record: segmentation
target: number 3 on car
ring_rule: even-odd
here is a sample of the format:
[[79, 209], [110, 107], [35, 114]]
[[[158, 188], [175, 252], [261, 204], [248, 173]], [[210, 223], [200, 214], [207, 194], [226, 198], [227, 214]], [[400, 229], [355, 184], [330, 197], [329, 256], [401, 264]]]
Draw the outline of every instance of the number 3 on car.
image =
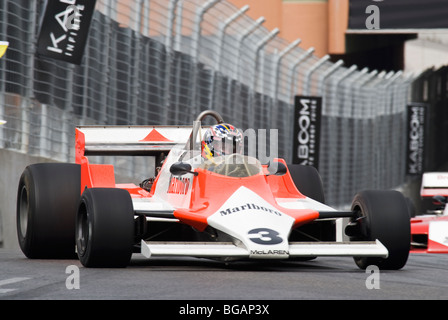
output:
[[278, 244], [283, 242], [283, 239], [280, 237], [278, 232], [274, 230], [267, 228], [256, 228], [258, 229], [253, 229], [248, 232], [249, 236], [249, 239], [255, 243], [265, 245], [273, 245]]

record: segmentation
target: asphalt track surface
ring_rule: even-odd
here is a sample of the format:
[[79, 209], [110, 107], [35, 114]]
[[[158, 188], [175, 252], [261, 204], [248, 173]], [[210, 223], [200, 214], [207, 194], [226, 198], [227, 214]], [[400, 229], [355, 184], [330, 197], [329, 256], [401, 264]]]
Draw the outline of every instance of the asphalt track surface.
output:
[[188, 258], [184, 259], [158, 259], [149, 260], [138, 254], [134, 254], [130, 266], [121, 269], [84, 268], [78, 260], [29, 260], [20, 252], [11, 252], [0, 248], [0, 300], [171, 300], [196, 302], [212, 300], [221, 302], [240, 300], [254, 301], [299, 300], [442, 300], [448, 300], [448, 254], [411, 254], [407, 264], [402, 270], [392, 271], [368, 272], [358, 269], [351, 258], [339, 257], [323, 257], [310, 261], [302, 262], [294, 261], [261, 263], [243, 262], [227, 264], [212, 260]]

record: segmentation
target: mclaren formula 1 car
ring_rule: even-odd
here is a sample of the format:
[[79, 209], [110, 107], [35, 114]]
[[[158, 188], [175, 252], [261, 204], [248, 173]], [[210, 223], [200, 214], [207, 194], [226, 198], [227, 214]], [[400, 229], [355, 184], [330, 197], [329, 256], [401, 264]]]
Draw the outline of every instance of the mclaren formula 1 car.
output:
[[448, 195], [448, 173], [444, 172], [429, 172], [423, 174], [420, 192], [422, 203], [425, 213], [422, 215], [417, 215], [411, 219], [411, 252], [416, 253], [448, 253], [448, 205], [446, 207]]
[[[351, 210], [339, 211], [325, 204], [321, 178], [314, 167], [299, 165], [289, 165], [282, 159], [263, 164], [254, 157], [241, 154], [227, 154], [210, 161], [201, 159], [200, 142], [205, 129], [203, 118], [210, 117], [209, 121], [224, 122], [220, 115], [212, 111], [203, 111], [191, 126], [85, 126], [76, 128], [76, 163], [56, 163], [34, 164], [26, 167], [19, 181], [17, 203], [17, 230], [20, 247], [28, 258], [62, 258], [76, 255], [85, 267], [125, 267], [130, 263], [133, 253], [139, 253], [148, 258], [159, 257], [191, 257], [216, 259], [221, 261], [283, 259], [312, 259], [323, 256], [352, 256], [360, 269], [374, 264], [383, 269], [400, 269], [407, 263], [410, 246], [410, 225], [408, 207], [402, 194], [395, 191], [363, 191], [354, 196]], [[155, 156], [157, 169], [153, 174], [155, 179], [139, 183], [116, 183], [113, 165], [89, 163], [89, 157], [95, 155], [125, 155]]]

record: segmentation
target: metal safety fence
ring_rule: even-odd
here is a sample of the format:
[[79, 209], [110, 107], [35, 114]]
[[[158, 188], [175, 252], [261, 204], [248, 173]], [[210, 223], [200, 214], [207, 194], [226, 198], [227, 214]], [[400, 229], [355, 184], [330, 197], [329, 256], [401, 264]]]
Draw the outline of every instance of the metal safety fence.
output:
[[[329, 56], [317, 57], [312, 48], [301, 48], [299, 39], [290, 43], [278, 36], [279, 29], [269, 30], [263, 26], [264, 18], [253, 20], [246, 13], [248, 6], [238, 8], [224, 0], [97, 0], [82, 63], [78, 65], [36, 56], [36, 39], [45, 2], [41, 0], [5, 0], [0, 2], [0, 39], [10, 43], [7, 53], [0, 61], [0, 118], [8, 122], [0, 126], [0, 147], [62, 161], [74, 161], [74, 126], [88, 124], [117, 125], [191, 124], [200, 111], [210, 109], [220, 112], [225, 120], [244, 129], [278, 129], [278, 155], [291, 162], [293, 149], [294, 99], [296, 95], [323, 97], [319, 171], [323, 180], [328, 204], [339, 206], [350, 202], [355, 192], [361, 189], [394, 188], [405, 182], [405, 113], [413, 78], [398, 72], [389, 73], [343, 65], [342, 61], [330, 62]], [[125, 165], [132, 175], [139, 165]]]

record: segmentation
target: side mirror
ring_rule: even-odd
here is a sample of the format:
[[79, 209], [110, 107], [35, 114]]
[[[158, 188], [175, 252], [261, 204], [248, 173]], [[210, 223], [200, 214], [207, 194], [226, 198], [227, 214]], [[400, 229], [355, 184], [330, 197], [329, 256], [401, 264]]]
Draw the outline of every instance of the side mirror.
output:
[[447, 202], [447, 198], [445, 196], [439, 195], [437, 195], [432, 198], [433, 202], [432, 203], [436, 206], [444, 208], [443, 207], [445, 206]]
[[268, 168], [269, 175], [274, 175], [281, 176], [286, 174], [287, 172], [287, 168], [283, 163], [279, 162], [274, 162], [273, 165], [269, 164], [267, 170]]
[[177, 162], [172, 165], [171, 164], [170, 170], [171, 174], [176, 175], [174, 176], [179, 176], [183, 175], [187, 173], [191, 173], [195, 175], [195, 177], [198, 173], [192, 171], [192, 167], [189, 163], [181, 162]]

